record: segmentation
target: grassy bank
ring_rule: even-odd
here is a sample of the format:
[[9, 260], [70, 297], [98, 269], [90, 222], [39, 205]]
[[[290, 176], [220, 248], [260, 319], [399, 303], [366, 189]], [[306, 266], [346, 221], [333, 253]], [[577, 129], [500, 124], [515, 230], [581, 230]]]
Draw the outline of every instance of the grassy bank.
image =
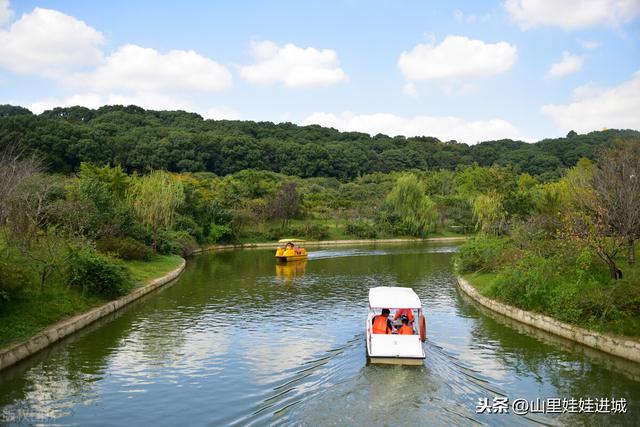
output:
[[155, 278], [162, 276], [177, 267], [180, 263], [182, 258], [177, 255], [158, 255], [153, 256], [149, 262], [145, 261], [127, 261], [126, 264], [128, 267], [135, 282], [140, 286]]
[[[107, 301], [107, 299], [92, 295], [84, 294], [77, 289], [57, 282], [53, 282], [41, 290], [28, 288], [14, 296], [9, 303], [0, 304], [0, 347], [24, 340], [57, 321], [73, 316], [86, 311]], [[152, 279], [161, 276], [177, 267], [182, 259], [176, 255], [154, 255], [149, 262], [137, 261], [131, 261], [125, 262], [136, 286], [142, 286]]]
[[606, 265], [593, 256], [576, 250], [567, 242], [551, 242], [544, 248], [541, 244], [535, 249], [518, 247], [508, 237], [475, 239], [463, 244], [455, 260], [455, 269], [484, 296], [503, 302], [521, 309], [548, 315], [560, 321], [580, 326], [595, 331], [636, 338], [640, 337], [640, 264], [629, 265], [623, 256], [617, 257], [617, 263], [624, 273], [623, 279], [614, 280], [609, 277]]

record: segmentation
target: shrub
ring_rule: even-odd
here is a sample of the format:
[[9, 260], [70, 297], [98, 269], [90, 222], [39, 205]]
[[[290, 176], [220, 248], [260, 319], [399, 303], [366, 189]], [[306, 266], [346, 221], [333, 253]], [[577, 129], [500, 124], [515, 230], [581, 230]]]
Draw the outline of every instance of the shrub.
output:
[[151, 233], [135, 218], [131, 209], [122, 209], [118, 216], [120, 216], [119, 233], [125, 236], [146, 244], [150, 245], [152, 241]]
[[321, 240], [327, 238], [329, 235], [329, 227], [321, 224], [306, 223], [298, 227], [288, 227], [286, 234], [294, 236], [304, 237], [311, 240]]
[[184, 231], [193, 237], [196, 241], [200, 242], [204, 242], [204, 236], [203, 227], [198, 224], [192, 217], [184, 215], [177, 214], [174, 223], [173, 227], [175, 230]]
[[378, 232], [375, 226], [368, 221], [360, 220], [354, 220], [347, 223], [345, 229], [346, 233], [352, 235], [365, 239], [374, 239], [378, 237]]
[[281, 239], [286, 233], [282, 231], [283, 230], [279, 227], [271, 227], [266, 231], [265, 235], [266, 239], [272, 241]]
[[490, 296], [502, 300], [526, 310], [532, 310], [544, 313], [553, 299], [552, 291], [560, 280], [560, 273], [557, 269], [557, 261], [529, 254], [515, 265], [502, 271], [498, 276], [490, 292]]
[[329, 235], [329, 230], [328, 226], [323, 225], [319, 224], [310, 223], [306, 224], [302, 228], [302, 234], [308, 238], [312, 240], [321, 240], [327, 238]]
[[110, 238], [102, 239], [96, 242], [96, 247], [100, 252], [113, 254], [119, 258], [125, 260], [141, 260], [148, 261], [150, 258], [152, 253], [151, 249], [142, 243], [128, 237], [123, 238]]
[[125, 294], [132, 289], [132, 283], [125, 265], [120, 262], [86, 247], [76, 249], [72, 250], [69, 258], [68, 273], [68, 282], [70, 286], [75, 287], [81, 290], [83, 294], [87, 293], [105, 298], [112, 299]]
[[225, 224], [218, 224], [212, 223], [209, 230], [208, 242], [213, 244], [223, 242], [228, 242], [233, 240], [233, 232], [230, 226]]
[[185, 231], [179, 231], [169, 230], [159, 233], [158, 238], [158, 252], [162, 254], [175, 254], [183, 256], [188, 256], [192, 255], [197, 247], [197, 245], [193, 238]]
[[0, 305], [4, 302], [10, 301], [11, 297], [23, 290], [31, 281], [28, 272], [22, 267], [24, 260], [19, 257], [8, 248], [2, 248], [0, 243]]
[[459, 273], [486, 272], [496, 272], [504, 265], [507, 260], [514, 258], [513, 248], [509, 248], [510, 244], [507, 240], [492, 236], [478, 236], [465, 242], [459, 249], [454, 258], [454, 270]]

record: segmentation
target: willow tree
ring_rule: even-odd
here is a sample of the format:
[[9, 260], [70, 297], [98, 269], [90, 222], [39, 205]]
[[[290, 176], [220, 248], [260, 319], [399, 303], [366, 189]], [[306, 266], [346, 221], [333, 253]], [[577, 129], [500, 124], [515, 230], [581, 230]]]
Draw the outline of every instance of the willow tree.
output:
[[182, 183], [171, 176], [167, 171], [155, 171], [147, 175], [132, 179], [127, 192], [127, 200], [131, 205], [138, 219], [152, 235], [152, 247], [156, 252], [159, 233], [172, 225], [176, 209], [184, 200], [184, 192]]
[[507, 222], [507, 214], [504, 208], [502, 197], [496, 192], [493, 190], [486, 194], [482, 194], [476, 197], [473, 202], [473, 214], [477, 224], [477, 228], [484, 233], [493, 233], [497, 234], [505, 229]]
[[416, 236], [424, 236], [435, 227], [436, 213], [433, 201], [427, 196], [425, 186], [412, 174], [406, 174], [397, 179], [395, 186], [386, 198], [386, 206], [398, 220], [401, 230], [408, 234]]

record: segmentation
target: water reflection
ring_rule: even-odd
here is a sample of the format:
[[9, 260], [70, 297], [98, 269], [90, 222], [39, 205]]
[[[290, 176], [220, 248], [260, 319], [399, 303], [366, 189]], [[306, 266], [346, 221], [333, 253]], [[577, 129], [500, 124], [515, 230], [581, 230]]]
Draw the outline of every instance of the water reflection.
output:
[[299, 260], [297, 261], [282, 263], [276, 263], [275, 268], [276, 276], [280, 278], [284, 279], [284, 283], [292, 283], [294, 278], [304, 275], [306, 266], [308, 260]]

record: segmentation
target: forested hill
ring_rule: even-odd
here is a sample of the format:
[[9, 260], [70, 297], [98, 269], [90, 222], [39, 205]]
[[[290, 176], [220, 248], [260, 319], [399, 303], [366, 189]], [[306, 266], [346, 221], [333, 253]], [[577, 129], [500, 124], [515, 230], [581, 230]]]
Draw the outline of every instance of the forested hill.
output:
[[94, 110], [81, 107], [58, 108], [36, 115], [21, 107], [2, 105], [0, 109], [0, 150], [9, 145], [17, 144], [28, 153], [38, 153], [53, 172], [69, 172], [77, 170], [81, 162], [121, 165], [129, 172], [162, 169], [177, 172], [209, 171], [222, 176], [248, 168], [266, 170], [304, 177], [320, 176], [351, 179], [363, 174], [414, 169], [454, 169], [459, 165], [476, 163], [482, 166], [511, 164], [519, 170], [545, 179], [558, 177], [565, 168], [573, 166], [580, 157], [593, 158], [598, 146], [611, 144], [615, 139], [640, 138], [640, 132], [632, 130], [608, 130], [579, 135], [572, 132], [564, 138], [546, 139], [533, 144], [510, 140], [488, 141], [471, 146], [453, 141], [444, 142], [432, 137], [391, 137], [380, 134], [373, 136], [357, 132], [343, 132], [315, 125], [300, 126], [289, 123], [274, 124], [270, 122], [204, 120], [199, 114], [178, 111], [153, 111], [134, 106], [107, 106]]

